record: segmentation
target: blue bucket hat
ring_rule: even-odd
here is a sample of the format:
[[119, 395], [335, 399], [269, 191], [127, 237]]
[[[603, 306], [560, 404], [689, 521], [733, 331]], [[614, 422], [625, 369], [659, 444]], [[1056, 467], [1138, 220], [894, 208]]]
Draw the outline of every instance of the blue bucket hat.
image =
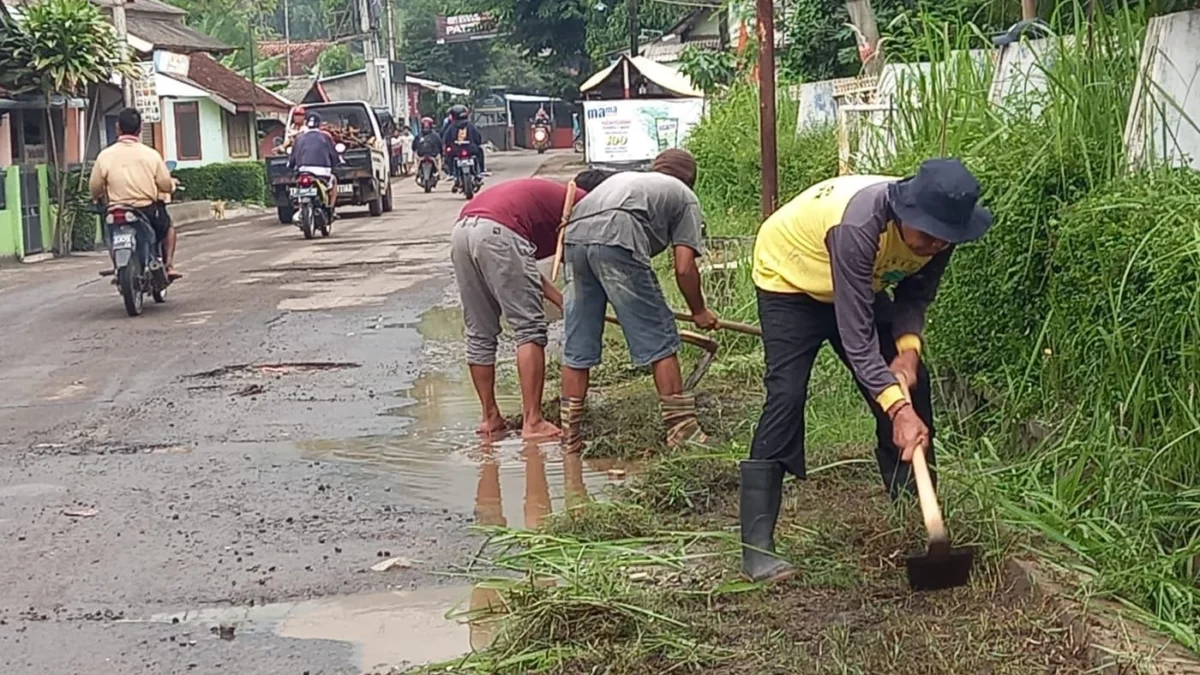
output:
[[921, 165], [916, 175], [888, 185], [888, 196], [891, 208], [901, 223], [938, 239], [955, 244], [977, 240], [989, 229], [993, 219], [991, 212], [977, 204], [980, 193], [979, 182], [958, 159], [930, 159]]

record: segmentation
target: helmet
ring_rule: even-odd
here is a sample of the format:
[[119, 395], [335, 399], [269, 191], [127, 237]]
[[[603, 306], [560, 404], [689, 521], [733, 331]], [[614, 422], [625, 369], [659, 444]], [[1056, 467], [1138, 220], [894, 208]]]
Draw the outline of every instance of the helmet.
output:
[[469, 110], [465, 105], [457, 104], [450, 108], [449, 113], [452, 119], [459, 120], [466, 120], [469, 114]]
[[321, 121], [321, 117], [315, 112], [306, 114], [305, 126], [310, 129], [314, 129], [319, 128]]
[[434, 120], [430, 117], [426, 116], [420, 120], [421, 128], [424, 129], [432, 129], [434, 125]]

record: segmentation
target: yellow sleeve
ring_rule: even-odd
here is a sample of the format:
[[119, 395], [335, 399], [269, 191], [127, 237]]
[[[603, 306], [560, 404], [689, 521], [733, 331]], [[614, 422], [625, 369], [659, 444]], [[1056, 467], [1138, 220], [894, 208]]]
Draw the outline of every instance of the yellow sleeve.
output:
[[878, 395], [876, 399], [882, 410], [886, 413], [894, 405], [905, 398], [902, 390], [899, 384], [893, 384], [885, 389]]
[[922, 340], [920, 336], [912, 333], [907, 333], [896, 338], [897, 353], [901, 353], [907, 351], [914, 351], [920, 354], [922, 346]]

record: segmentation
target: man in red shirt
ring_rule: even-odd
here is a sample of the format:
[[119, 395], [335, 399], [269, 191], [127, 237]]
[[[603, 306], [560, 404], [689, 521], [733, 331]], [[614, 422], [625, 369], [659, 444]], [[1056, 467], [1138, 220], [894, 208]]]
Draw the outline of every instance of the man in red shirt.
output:
[[[451, 237], [451, 256], [463, 306], [468, 360], [472, 381], [480, 400], [484, 418], [477, 432], [485, 436], [504, 431], [506, 424], [496, 402], [494, 388], [496, 351], [502, 313], [515, 335], [524, 420], [522, 431], [523, 438], [542, 438], [558, 436], [561, 429], [544, 419], [541, 413], [544, 379], [547, 326], [542, 299], [562, 308], [562, 294], [539, 272], [537, 261], [554, 255], [559, 227], [568, 190], [566, 185], [545, 179], [529, 178], [506, 181], [480, 193], [462, 210]], [[587, 193], [577, 188], [574, 198], [577, 203]]]

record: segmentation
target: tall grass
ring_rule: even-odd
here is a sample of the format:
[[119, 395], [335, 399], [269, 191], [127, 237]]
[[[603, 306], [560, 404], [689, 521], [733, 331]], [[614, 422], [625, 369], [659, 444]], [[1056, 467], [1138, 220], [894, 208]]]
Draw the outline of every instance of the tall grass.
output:
[[[992, 67], [964, 50], [988, 48], [978, 31], [925, 24], [914, 43], [923, 60], [940, 66], [905, 70], [884, 135], [861, 145], [890, 151], [860, 158], [855, 170], [906, 176], [930, 156], [960, 156], [979, 178], [996, 224], [981, 243], [958, 250], [930, 316], [928, 358], [940, 377], [941, 409], [950, 412], [942, 438], [958, 476], [973, 476], [966, 489], [995, 508], [996, 519], [1039, 534], [1040, 548], [1069, 555], [1056, 560], [1085, 573], [1084, 589], [1118, 599], [1193, 649], [1200, 649], [1200, 414], [1195, 381], [1200, 363], [1200, 180], [1194, 172], [1154, 169], [1136, 177], [1127, 175], [1123, 134], [1138, 68], [1147, 17], [1138, 9], [1096, 15], [1093, 25], [1084, 24], [1089, 12], [1069, 3], [1052, 19], [1059, 31], [1033, 72], [1045, 85], [1023, 95], [990, 101]], [[751, 234], [758, 185], [713, 153], [698, 154], [700, 161], [701, 198], [725, 233]], [[747, 92], [736, 92], [698, 130], [704, 142], [741, 133], [753, 116]], [[753, 318], [752, 284], [738, 272], [719, 293], [721, 310], [742, 319]], [[805, 182], [786, 186], [788, 195], [835, 173], [830, 145], [819, 145], [796, 176]]]

